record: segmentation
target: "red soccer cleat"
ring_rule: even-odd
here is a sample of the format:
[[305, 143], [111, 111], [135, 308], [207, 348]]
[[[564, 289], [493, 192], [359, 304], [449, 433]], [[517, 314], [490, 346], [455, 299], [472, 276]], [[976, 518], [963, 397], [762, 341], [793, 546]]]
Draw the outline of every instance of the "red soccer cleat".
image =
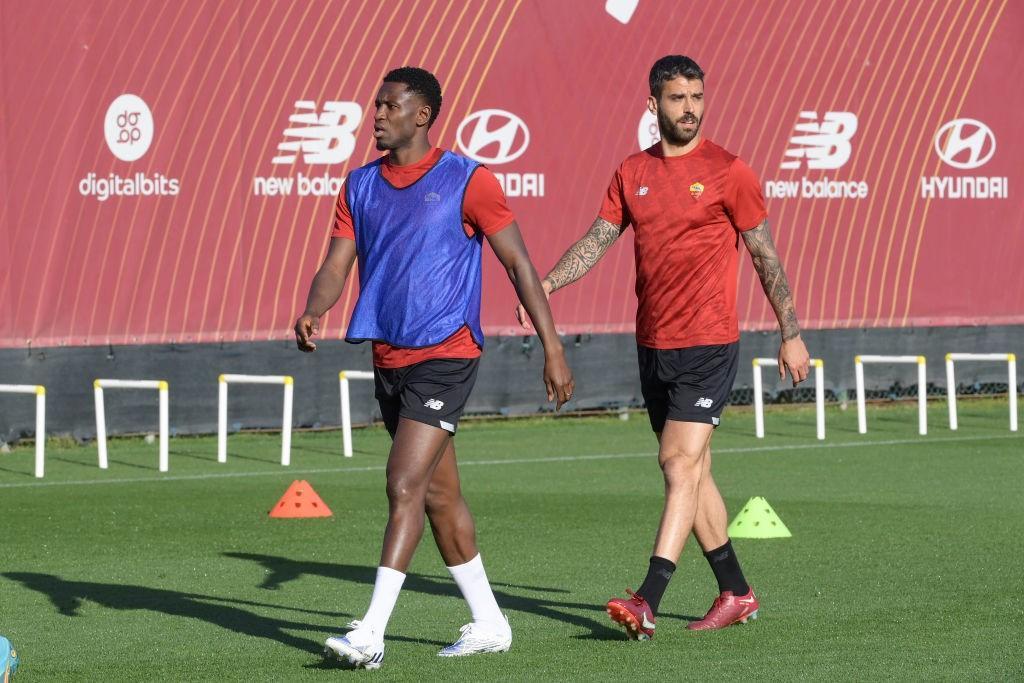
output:
[[722, 592], [715, 600], [711, 608], [703, 619], [692, 622], [687, 626], [687, 630], [710, 630], [721, 629], [737, 623], [746, 624], [748, 620], [755, 620], [758, 615], [759, 603], [751, 588], [745, 596], [736, 596], [729, 591]]
[[632, 640], [648, 640], [653, 637], [655, 629], [655, 617], [648, 603], [642, 596], [638, 595], [627, 589], [630, 598], [626, 599], [620, 598], [613, 598], [607, 603], [606, 610], [612, 620], [626, 627], [627, 637]]

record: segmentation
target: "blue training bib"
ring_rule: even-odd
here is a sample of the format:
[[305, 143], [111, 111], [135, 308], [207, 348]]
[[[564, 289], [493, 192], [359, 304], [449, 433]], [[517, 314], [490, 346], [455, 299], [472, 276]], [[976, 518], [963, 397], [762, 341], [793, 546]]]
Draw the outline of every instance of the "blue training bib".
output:
[[346, 196], [353, 220], [358, 258], [360, 291], [345, 339], [353, 344], [372, 339], [400, 347], [419, 348], [439, 344], [466, 325], [481, 348], [484, 340], [480, 324], [482, 236], [467, 236], [463, 228], [463, 201], [468, 183], [479, 164], [445, 150], [438, 162], [413, 184], [399, 190], [382, 177], [380, 159], [352, 172], [346, 182]]

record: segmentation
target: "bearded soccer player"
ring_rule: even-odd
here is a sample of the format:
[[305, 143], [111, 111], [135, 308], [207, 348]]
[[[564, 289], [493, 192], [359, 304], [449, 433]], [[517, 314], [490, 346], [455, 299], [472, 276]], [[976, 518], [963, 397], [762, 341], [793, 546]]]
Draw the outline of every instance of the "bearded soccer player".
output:
[[387, 465], [388, 522], [371, 602], [363, 619], [349, 623], [349, 632], [326, 640], [325, 652], [361, 668], [378, 669], [383, 660], [385, 630], [428, 516], [440, 554], [469, 606], [472, 617], [455, 643], [439, 651], [442, 657], [508, 651], [512, 638], [510, 626], [496, 603], [476, 545], [474, 521], [461, 493], [453, 437], [475, 379], [484, 339], [480, 324], [482, 243], [485, 238], [506, 270], [526, 311], [535, 319], [545, 353], [544, 379], [548, 400], [557, 400], [557, 408], [571, 397], [574, 385], [541, 285], [495, 175], [472, 160], [432, 146], [427, 135], [441, 108], [441, 88], [434, 76], [421, 68], [403, 67], [387, 73], [376, 96], [373, 129], [377, 149], [388, 154], [350, 173], [336, 203], [334, 230], [326, 259], [313, 280], [305, 310], [294, 326], [299, 349], [313, 352], [320, 317], [338, 300], [354, 261], [358, 257], [360, 291], [345, 338], [348, 342], [372, 341], [376, 397], [393, 442]]
[[[646, 640], [654, 635], [656, 614], [687, 537], [692, 530], [714, 572], [721, 592], [704, 618], [688, 625], [691, 630], [718, 629], [756, 617], [759, 603], [745, 579], [727, 533], [727, 510], [712, 476], [710, 442], [733, 384], [737, 366], [739, 333], [737, 311], [738, 243], [741, 236], [781, 327], [780, 379], [789, 371], [795, 385], [808, 377], [809, 356], [801, 337], [790, 289], [769, 230], [763, 197], [755, 174], [741, 159], [700, 135], [704, 111], [704, 73], [694, 61], [685, 56], [668, 56], [658, 60], [650, 71], [648, 108], [657, 118], [662, 139], [650, 148], [626, 158], [615, 173], [598, 216], [587, 233], [566, 252], [541, 284], [548, 295], [586, 275], [630, 224], [635, 230], [636, 292], [638, 299], [636, 330], [642, 391], [653, 429], [659, 439], [659, 461], [666, 484], [665, 504], [646, 578], [635, 593], [608, 601], [607, 610], [612, 619], [625, 627], [628, 637]], [[521, 323], [527, 327], [526, 310], [516, 310]]]

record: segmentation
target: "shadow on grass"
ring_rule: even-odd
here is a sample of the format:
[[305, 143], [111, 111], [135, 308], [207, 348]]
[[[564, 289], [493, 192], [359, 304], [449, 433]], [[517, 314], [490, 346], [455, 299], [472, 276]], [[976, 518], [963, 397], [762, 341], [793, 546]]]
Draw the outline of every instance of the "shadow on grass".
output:
[[[575, 636], [582, 639], [623, 640], [623, 631], [590, 617], [578, 614], [578, 611], [601, 612], [603, 618], [604, 606], [555, 600], [548, 597], [536, 597], [510, 592], [506, 589], [550, 593], [570, 593], [564, 589], [549, 588], [493, 583], [495, 597], [503, 610], [522, 612], [588, 629], [591, 633]], [[226, 557], [259, 563], [267, 572], [259, 588], [274, 590], [291, 581], [307, 576], [315, 576], [341, 580], [373, 586], [376, 575], [376, 567], [294, 560], [282, 557], [236, 552], [225, 552]], [[429, 595], [461, 597], [451, 579], [426, 575], [408, 574], [402, 589]], [[692, 621], [693, 617], [678, 617]]]
[[4, 467], [0, 467], [0, 471], [8, 472], [14, 474], [25, 476], [30, 478], [34, 476], [33, 473], [11, 469]]
[[77, 459], [70, 459], [65, 457], [57, 456], [47, 455], [46, 462], [58, 462], [67, 463], [79, 466], [86, 467], [93, 469], [98, 469], [98, 464], [95, 456], [88, 461]]
[[292, 635], [286, 629], [324, 634], [333, 630], [330, 625], [272, 618], [235, 606], [240, 605], [291, 610], [335, 619], [352, 616], [342, 613], [301, 610], [276, 605], [132, 585], [71, 581], [49, 574], [17, 572], [5, 572], [3, 576], [47, 596], [57, 611], [67, 617], [77, 617], [84, 601], [89, 601], [114, 610], [147, 610], [173, 616], [195, 619], [241, 634], [272, 640], [293, 648], [317, 654], [322, 652], [321, 642]]
[[[17, 572], [4, 572], [2, 576], [47, 596], [57, 611], [66, 617], [77, 617], [84, 600], [115, 610], [134, 610], [143, 609], [172, 616], [196, 619], [240, 634], [273, 640], [287, 646], [319, 655], [323, 652], [322, 640], [312, 640], [292, 635], [287, 630], [313, 632], [320, 638], [331, 633], [338, 633], [340, 622], [353, 618], [350, 613], [302, 609], [281, 605], [132, 585], [71, 581], [49, 574]], [[239, 607], [247, 606], [282, 610], [323, 617], [330, 621], [313, 623], [268, 617]], [[398, 636], [388, 636], [391, 640], [445, 647], [446, 642]], [[323, 668], [337, 668], [326, 662]]]
[[[343, 457], [342, 448], [340, 438], [337, 447], [316, 446], [304, 445], [292, 445], [293, 452], [304, 452]], [[371, 450], [353, 446], [353, 455], [376, 456], [382, 461], [386, 460], [389, 448]]]

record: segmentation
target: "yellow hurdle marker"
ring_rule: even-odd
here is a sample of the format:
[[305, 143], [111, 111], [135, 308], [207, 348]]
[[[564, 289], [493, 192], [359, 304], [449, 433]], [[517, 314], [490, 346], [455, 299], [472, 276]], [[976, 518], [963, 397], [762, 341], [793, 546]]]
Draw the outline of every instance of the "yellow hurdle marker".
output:
[[282, 428], [281, 466], [290, 466], [290, 450], [291, 440], [294, 379], [290, 376], [226, 374], [221, 374], [218, 378], [219, 387], [218, 402], [218, 462], [223, 463], [227, 462], [227, 422], [228, 400], [228, 384], [267, 384], [284, 386], [284, 402]]
[[[753, 383], [755, 414], [755, 430], [757, 438], [764, 438], [764, 408], [762, 375], [761, 368], [764, 366], [779, 367], [777, 358], [754, 358], [752, 362], [753, 368]], [[824, 390], [823, 359], [811, 359], [810, 363], [814, 367], [815, 381], [815, 392], [817, 437], [820, 441], [825, 439]]]
[[954, 366], [955, 361], [991, 361], [1006, 362], [1008, 366], [1009, 425], [1010, 431], [1014, 432], [1018, 431], [1017, 410], [1016, 359], [1014, 353], [987, 353], [983, 354], [967, 353], [947, 353], [946, 361], [947, 391], [950, 429], [956, 431], [958, 427], [956, 400], [956, 390]]
[[108, 469], [107, 442], [104, 397], [103, 389], [156, 389], [159, 393], [159, 454], [158, 467], [160, 472], [167, 472], [169, 468], [168, 434], [169, 430], [169, 384], [163, 380], [139, 380], [95, 379], [94, 384], [94, 392], [97, 432], [97, 441], [99, 465], [100, 469]]
[[41, 385], [22, 385], [0, 384], [0, 393], [25, 394], [35, 394], [36, 398], [35, 458], [35, 478], [42, 478], [44, 474], [45, 444], [45, 387]]
[[369, 371], [341, 370], [339, 374], [340, 412], [343, 436], [343, 455], [351, 458], [353, 454], [352, 443], [352, 435], [350, 405], [349, 380], [374, 380], [374, 373]]
[[918, 397], [919, 419], [919, 434], [927, 435], [927, 411], [926, 360], [925, 356], [903, 355], [894, 356], [878, 355], [859, 355], [854, 358], [855, 366], [859, 433], [863, 434], [867, 432], [866, 415], [864, 374], [863, 365], [867, 363], [900, 364], [918, 364]]

